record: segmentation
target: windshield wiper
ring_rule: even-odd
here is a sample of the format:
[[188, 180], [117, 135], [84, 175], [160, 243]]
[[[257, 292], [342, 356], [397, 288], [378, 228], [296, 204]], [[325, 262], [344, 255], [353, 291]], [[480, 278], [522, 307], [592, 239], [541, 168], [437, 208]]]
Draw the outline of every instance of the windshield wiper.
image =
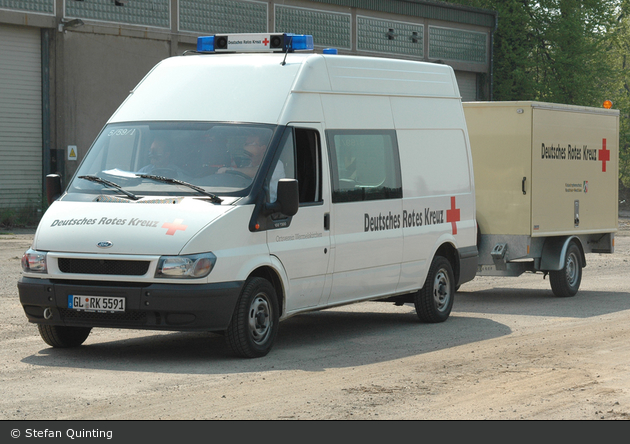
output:
[[175, 179], [170, 178], [161, 176], [146, 174], [137, 174], [136, 177], [146, 178], [167, 183], [175, 184], [184, 186], [194, 190], [201, 194], [210, 197], [211, 202], [216, 203], [221, 203], [223, 200], [216, 195], [212, 193], [208, 192], [204, 189], [193, 184]]
[[133, 200], [138, 200], [139, 197], [132, 193], [125, 190], [117, 184], [101, 178], [97, 176], [93, 175], [86, 175], [82, 176], [78, 176], [79, 179], [83, 179], [94, 182], [102, 184], [115, 189], [124, 194], [128, 197]]

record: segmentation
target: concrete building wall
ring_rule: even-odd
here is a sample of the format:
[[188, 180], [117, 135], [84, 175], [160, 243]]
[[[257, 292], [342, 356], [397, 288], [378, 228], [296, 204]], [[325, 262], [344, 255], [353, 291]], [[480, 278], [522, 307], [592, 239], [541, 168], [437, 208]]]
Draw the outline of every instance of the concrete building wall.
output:
[[[232, 32], [288, 32], [313, 34], [317, 53], [326, 47], [337, 47], [340, 53], [402, 58], [448, 64], [454, 67], [465, 100], [491, 99], [492, 59], [492, 36], [497, 20], [495, 12], [462, 7], [426, 0], [297, 0], [275, 1], [221, 0], [0, 0], [0, 27], [37, 30], [41, 37], [42, 107], [41, 178], [50, 173], [61, 173], [64, 186], [73, 175], [86, 152], [106, 121], [133, 88], [158, 61], [196, 48], [196, 38], [201, 35]], [[6, 192], [0, 189], [0, 208], [10, 205]], [[42, 187], [45, 181], [41, 180], [27, 187]], [[0, 158], [0, 176], [4, 164]], [[42, 194], [42, 188], [33, 191]]]
[[[71, 177], [83, 156], [108, 119], [140, 80], [162, 59], [169, 57], [171, 41], [102, 34], [90, 34], [74, 32], [63, 36], [63, 62], [57, 67], [56, 82], [59, 91], [63, 91], [62, 96], [58, 97], [56, 111], [59, 133], [56, 138], [57, 158], [65, 164], [65, 168], [58, 164], [51, 172], [64, 171], [67, 179]], [[73, 160], [68, 157], [68, 146], [77, 146], [77, 159]]]

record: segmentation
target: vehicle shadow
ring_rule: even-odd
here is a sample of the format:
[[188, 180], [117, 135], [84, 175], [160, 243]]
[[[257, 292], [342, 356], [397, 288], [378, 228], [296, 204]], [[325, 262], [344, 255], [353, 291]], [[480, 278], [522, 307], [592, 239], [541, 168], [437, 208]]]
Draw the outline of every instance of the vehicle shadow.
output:
[[195, 374], [212, 374], [254, 372], [273, 370], [323, 371], [327, 368], [345, 368], [399, 359], [508, 335], [512, 332], [509, 327], [488, 319], [452, 315], [445, 323], [425, 324], [419, 321], [413, 308], [408, 306], [387, 308], [385, 312], [368, 311], [371, 306], [379, 306], [383, 303], [363, 303], [364, 311], [327, 310], [299, 315], [282, 322], [274, 348], [267, 356], [257, 359], [242, 359], [231, 356], [222, 335], [207, 333], [164, 333], [129, 331], [129, 338], [110, 340], [96, 328], [83, 346], [71, 349], [42, 348], [38, 353], [22, 358], [24, 363], [40, 366], [139, 372]]
[[613, 292], [580, 290], [574, 297], [564, 298], [554, 296], [551, 290], [507, 288], [494, 288], [475, 291], [467, 291], [463, 289], [456, 294], [456, 312], [476, 314], [503, 314], [533, 316], [567, 317], [574, 318], [586, 318], [608, 314], [630, 309], [630, 292]]
[[382, 303], [367, 303], [299, 315], [280, 323], [280, 331], [273, 349], [266, 357], [251, 360], [232, 357], [222, 335], [209, 333], [130, 331], [117, 332], [113, 341], [109, 330], [96, 328], [83, 346], [72, 349], [44, 348], [37, 354], [24, 357], [23, 362], [39, 366], [88, 368], [108, 370], [192, 374], [213, 374], [284, 370], [322, 371], [328, 368], [343, 368], [389, 361], [509, 335], [512, 330], [506, 325], [484, 316], [494, 314], [507, 315], [588, 318], [630, 309], [630, 292], [611, 292], [581, 291], [572, 298], [557, 298], [547, 289], [496, 288], [472, 291], [463, 288], [456, 296], [454, 310], [446, 323], [426, 324], [419, 322], [412, 306], [407, 305], [400, 307]]

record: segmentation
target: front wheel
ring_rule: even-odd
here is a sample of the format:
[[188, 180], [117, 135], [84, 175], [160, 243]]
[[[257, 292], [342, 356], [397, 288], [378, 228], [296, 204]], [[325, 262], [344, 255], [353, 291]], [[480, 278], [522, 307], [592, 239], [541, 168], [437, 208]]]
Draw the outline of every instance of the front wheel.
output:
[[549, 274], [551, 287], [554, 294], [558, 297], [570, 297], [576, 294], [580, 286], [582, 274], [582, 264], [580, 251], [577, 245], [572, 242], [569, 246], [566, 253], [564, 264], [562, 269], [557, 271], [551, 271]]
[[279, 311], [276, 293], [274, 288], [266, 279], [254, 277], [247, 280], [240, 295], [234, 314], [225, 335], [228, 346], [238, 356], [249, 358], [264, 357], [271, 349], [278, 331], [279, 321]]
[[450, 262], [445, 258], [437, 255], [433, 260], [430, 268], [423, 288], [418, 291], [414, 297], [414, 303], [418, 317], [422, 322], [433, 323], [444, 322], [449, 316], [453, 305], [455, 289], [455, 285], [454, 274]]
[[74, 327], [38, 324], [38, 328], [40, 335], [44, 341], [49, 345], [56, 348], [67, 348], [76, 347], [82, 345], [89, 335], [91, 331], [91, 327]]

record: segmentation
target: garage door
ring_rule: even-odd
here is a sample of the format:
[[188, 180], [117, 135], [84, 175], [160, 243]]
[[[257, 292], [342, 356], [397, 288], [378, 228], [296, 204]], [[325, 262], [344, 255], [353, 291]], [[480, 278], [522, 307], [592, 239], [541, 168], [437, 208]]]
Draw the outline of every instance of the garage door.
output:
[[477, 74], [473, 72], [456, 71], [455, 73], [459, 88], [461, 96], [462, 96], [462, 101], [468, 102], [477, 100]]
[[0, 210], [17, 210], [26, 206], [38, 206], [41, 200], [42, 180], [42, 117], [41, 64], [41, 42], [39, 29], [5, 25], [0, 25]]

